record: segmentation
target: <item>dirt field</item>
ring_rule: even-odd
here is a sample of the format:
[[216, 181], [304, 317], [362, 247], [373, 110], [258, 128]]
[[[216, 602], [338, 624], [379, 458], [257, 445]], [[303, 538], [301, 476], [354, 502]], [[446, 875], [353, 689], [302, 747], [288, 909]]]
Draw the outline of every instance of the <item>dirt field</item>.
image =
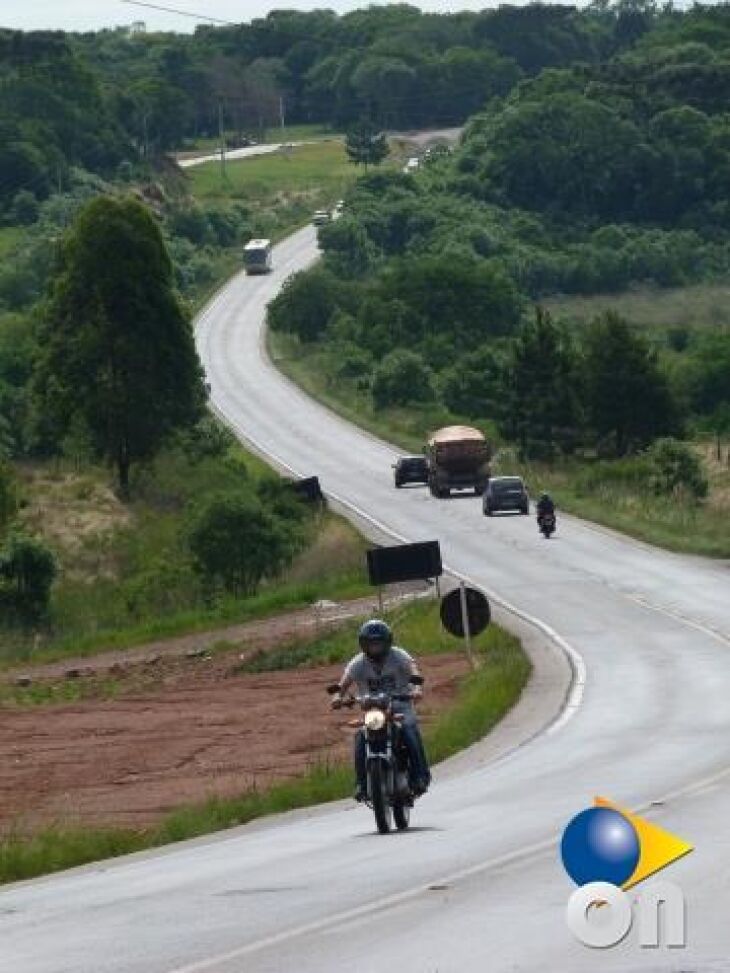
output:
[[[124, 681], [117, 699], [90, 699], [80, 703], [0, 709], [0, 833], [33, 831], [41, 824], [147, 826], [180, 805], [216, 795], [233, 795], [305, 772], [314, 761], [344, 758], [349, 752], [348, 716], [330, 712], [323, 688], [339, 676], [341, 666], [258, 674], [240, 674], [237, 650], [194, 658], [153, 658], [130, 665], [117, 677]], [[444, 655], [423, 659], [429, 692], [422, 712], [425, 722], [454, 698], [459, 678], [467, 671], [463, 655]]]

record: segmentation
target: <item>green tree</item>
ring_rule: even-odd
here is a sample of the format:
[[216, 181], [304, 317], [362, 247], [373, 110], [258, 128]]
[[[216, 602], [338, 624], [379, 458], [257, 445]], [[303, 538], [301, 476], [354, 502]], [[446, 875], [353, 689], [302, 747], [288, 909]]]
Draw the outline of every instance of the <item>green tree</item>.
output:
[[655, 354], [645, 340], [634, 332], [626, 321], [614, 312], [608, 312], [593, 322], [586, 336], [584, 371], [588, 417], [591, 427], [606, 446], [619, 456], [644, 447], [660, 436], [674, 434], [679, 427], [678, 410], [666, 376], [660, 369]]
[[[0, 439], [0, 538], [15, 514], [17, 507], [17, 500], [14, 476], [10, 464], [3, 458], [2, 449], [2, 442]], [[0, 436], [2, 431], [0, 427]]]
[[276, 574], [290, 557], [294, 547], [285, 523], [276, 517], [252, 494], [238, 491], [216, 496], [207, 501], [193, 517], [188, 536], [188, 540], [195, 567], [209, 586], [219, 585], [234, 595], [249, 595], [255, 592], [262, 579]]
[[577, 356], [568, 336], [554, 324], [548, 313], [538, 307], [534, 319], [525, 324], [512, 345], [511, 354], [504, 371], [504, 390], [501, 425], [506, 435], [517, 441], [522, 455], [551, 457], [557, 447], [569, 452], [577, 443], [580, 431], [580, 409]]
[[153, 456], [174, 431], [195, 422], [202, 412], [205, 395], [191, 328], [174, 290], [172, 267], [157, 224], [148, 211], [136, 201], [99, 197], [82, 209], [63, 241], [58, 269], [52, 283], [39, 337], [40, 354], [34, 382], [39, 409], [59, 437], [79, 418], [89, 429], [95, 448], [115, 466], [121, 493], [128, 496], [130, 465]]
[[39, 216], [39, 206], [38, 201], [33, 193], [26, 190], [22, 190], [17, 193], [12, 202], [9, 214], [10, 222], [21, 225], [30, 225], [36, 222]]
[[19, 533], [12, 533], [4, 546], [0, 551], [0, 604], [4, 603], [25, 622], [40, 619], [47, 613], [50, 600], [51, 588], [56, 575], [56, 563], [52, 552], [39, 541]]
[[313, 342], [323, 334], [329, 321], [337, 307], [335, 278], [323, 268], [317, 267], [310, 271], [300, 272], [287, 279], [279, 293], [270, 304], [268, 310], [268, 318], [271, 328], [276, 331], [295, 334], [303, 342]]
[[374, 372], [372, 384], [372, 397], [376, 408], [422, 402], [432, 402], [435, 397], [433, 374], [418, 353], [404, 349], [396, 349], [385, 356]]
[[446, 370], [441, 377], [441, 386], [444, 403], [452, 412], [466, 417], [497, 418], [502, 412], [504, 367], [491, 348], [484, 347], [458, 358], [455, 364]]
[[369, 120], [362, 120], [347, 132], [345, 147], [348, 157], [354, 164], [364, 166], [366, 172], [369, 165], [378, 165], [383, 162], [389, 153], [386, 135], [381, 131]]

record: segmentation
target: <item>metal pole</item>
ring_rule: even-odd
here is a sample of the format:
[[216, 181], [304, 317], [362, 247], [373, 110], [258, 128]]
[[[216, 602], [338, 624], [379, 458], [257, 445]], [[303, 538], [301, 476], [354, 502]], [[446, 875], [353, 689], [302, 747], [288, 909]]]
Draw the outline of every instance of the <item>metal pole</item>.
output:
[[220, 147], [221, 169], [221, 182], [225, 184], [226, 178], [226, 173], [225, 142], [223, 126], [222, 103], [219, 101], [218, 109], [219, 131]]
[[477, 670], [476, 661], [473, 654], [471, 640], [471, 636], [467, 606], [465, 584], [463, 580], [460, 583], [460, 602], [465, 643], [465, 647], [469, 663], [472, 670]]
[[280, 120], [281, 132], [282, 144], [284, 144], [286, 140], [285, 137], [285, 117], [284, 100], [283, 96], [280, 96], [279, 101], [279, 108]]

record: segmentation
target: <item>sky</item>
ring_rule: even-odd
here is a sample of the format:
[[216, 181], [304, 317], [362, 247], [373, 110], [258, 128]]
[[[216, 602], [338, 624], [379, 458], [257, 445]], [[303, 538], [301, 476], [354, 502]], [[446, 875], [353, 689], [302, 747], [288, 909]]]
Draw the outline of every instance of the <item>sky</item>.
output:
[[[129, 24], [139, 20], [145, 21], [148, 30], [191, 31], [199, 21], [186, 16], [132, 5], [121, 0], [0, 0], [0, 26], [27, 29], [62, 29], [72, 31], [92, 30]], [[279, 4], [267, 0], [148, 0], [156, 5], [169, 7], [207, 17], [240, 22], [263, 16], [271, 10], [285, 8], [305, 11], [320, 8], [332, 9], [342, 13], [365, 6], [372, 2], [377, 5], [387, 5], [387, 0], [311, 0], [280, 0]], [[476, 10], [497, 5], [498, 0], [411, 0], [416, 7], [433, 12], [449, 12], [457, 10]], [[508, 0], [517, 6], [522, 0]]]

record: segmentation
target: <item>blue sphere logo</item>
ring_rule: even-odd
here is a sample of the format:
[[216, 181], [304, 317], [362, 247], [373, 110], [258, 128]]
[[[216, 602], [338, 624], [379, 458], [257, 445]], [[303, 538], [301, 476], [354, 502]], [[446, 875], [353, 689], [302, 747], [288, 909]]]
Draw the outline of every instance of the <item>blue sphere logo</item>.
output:
[[591, 807], [577, 814], [570, 822], [564, 832], [561, 844], [561, 854], [564, 867], [575, 883], [580, 886], [593, 882], [604, 881], [620, 887], [634, 874], [640, 857], [640, 840], [631, 822], [616, 810], [605, 807]]

